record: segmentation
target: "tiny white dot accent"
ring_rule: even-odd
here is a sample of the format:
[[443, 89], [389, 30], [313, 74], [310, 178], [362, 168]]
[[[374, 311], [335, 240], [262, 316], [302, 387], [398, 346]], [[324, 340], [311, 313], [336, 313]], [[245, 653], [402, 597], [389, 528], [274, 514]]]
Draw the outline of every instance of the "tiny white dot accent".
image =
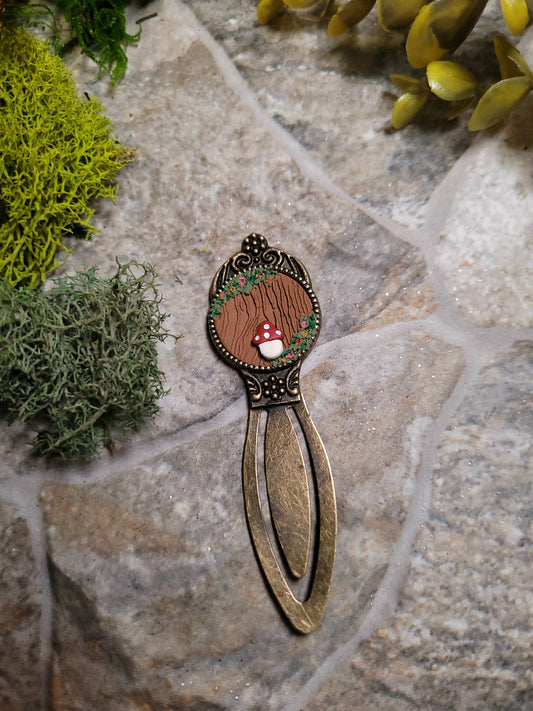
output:
[[275, 331], [276, 335], [281, 335], [281, 331], [277, 330]]
[[265, 324], [264, 327], [265, 331], [266, 330], [270, 329], [270, 325], [269, 324]]
[[270, 336], [271, 335], [267, 332], [265, 332], [264, 336], [267, 340]]

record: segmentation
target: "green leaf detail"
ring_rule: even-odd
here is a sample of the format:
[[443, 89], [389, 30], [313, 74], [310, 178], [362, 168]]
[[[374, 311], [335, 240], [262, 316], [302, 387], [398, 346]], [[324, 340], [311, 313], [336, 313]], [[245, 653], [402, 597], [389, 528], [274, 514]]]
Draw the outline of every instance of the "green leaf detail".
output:
[[404, 93], [395, 103], [392, 114], [392, 127], [399, 130], [413, 120], [423, 107], [427, 100], [429, 92], [424, 93]]
[[495, 52], [497, 57], [502, 79], [506, 79], [518, 76], [532, 76], [531, 69], [518, 50], [509, 43], [506, 38], [500, 35], [495, 35], [493, 40]]
[[526, 27], [529, 21], [529, 12], [526, 0], [501, 0], [502, 13], [507, 26], [510, 32], [514, 35], [520, 34]]
[[398, 88], [400, 88], [402, 92], [414, 94], [422, 94], [427, 95], [428, 91], [428, 87], [426, 82], [422, 80], [414, 78], [408, 75], [392, 74], [390, 78]]
[[133, 35], [127, 34], [125, 11], [129, 0], [55, 0], [58, 9], [63, 12], [66, 20], [70, 25], [72, 33], [80, 45], [84, 53], [92, 59], [99, 67], [110, 75], [111, 83], [114, 84], [124, 77], [127, 66], [126, 47], [140, 38], [141, 28]]
[[421, 68], [453, 51], [463, 42], [477, 22], [488, 0], [434, 0], [428, 4], [422, 7], [409, 31], [406, 43], [406, 49], [408, 60], [414, 68]]
[[284, 6], [283, 0], [261, 0], [257, 7], [257, 19], [260, 24], [266, 24], [270, 21], [283, 10]]
[[500, 81], [490, 87], [480, 99], [468, 123], [469, 130], [476, 131], [484, 129], [494, 125], [506, 118], [509, 114], [525, 97], [533, 87], [533, 83], [529, 77], [514, 77]]
[[293, 9], [304, 9], [316, 4], [320, 0], [283, 0], [284, 4]]
[[474, 96], [460, 100], [451, 103], [449, 112], [447, 117], [449, 121], [455, 119], [469, 107], [471, 106], [475, 99]]
[[235, 276], [228, 281], [214, 299], [210, 311], [211, 318], [215, 318], [220, 315], [222, 306], [230, 300], [241, 294], [250, 294], [253, 289], [263, 282], [269, 287], [277, 278], [279, 272], [263, 267], [256, 267], [256, 268], [240, 273]]
[[300, 328], [292, 337], [289, 346], [284, 350], [280, 356], [271, 362], [274, 367], [289, 365], [296, 360], [299, 355], [307, 351], [311, 346], [317, 330], [316, 321], [316, 315], [314, 312], [308, 315], [302, 315], [299, 320]]
[[375, 3], [375, 0], [351, 0], [339, 8], [336, 13], [331, 19], [328, 25], [328, 36], [334, 37], [348, 32], [350, 28], [357, 24], [366, 17], [371, 10]]
[[460, 101], [474, 96], [477, 87], [477, 83], [474, 76], [465, 68], [455, 63], [447, 61], [435, 61], [427, 65], [427, 79], [432, 92], [440, 98], [447, 101]]
[[400, 2], [397, 0], [379, 0], [378, 5], [378, 19], [381, 25], [386, 29], [398, 29], [407, 26], [412, 23], [422, 6], [427, 4], [428, 0], [403, 0]]

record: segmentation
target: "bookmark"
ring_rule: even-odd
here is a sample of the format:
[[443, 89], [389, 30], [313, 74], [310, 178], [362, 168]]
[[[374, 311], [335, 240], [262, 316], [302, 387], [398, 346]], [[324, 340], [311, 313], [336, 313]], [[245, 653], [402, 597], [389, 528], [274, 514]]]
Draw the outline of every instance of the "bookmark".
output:
[[[255, 551], [267, 583], [281, 610], [295, 629], [303, 633], [313, 632], [322, 618], [332, 577], [336, 543], [336, 504], [334, 486], [327, 454], [301, 394], [299, 379], [301, 363], [317, 339], [321, 323], [320, 308], [305, 267], [294, 257], [269, 245], [264, 237], [254, 233], [243, 239], [242, 249], [223, 264], [213, 279], [209, 298], [208, 330], [216, 351], [242, 375], [247, 389], [249, 405], [248, 427], [243, 456], [243, 490], [248, 527]], [[304, 600], [294, 592], [295, 582], [307, 576], [308, 590]], [[264, 454], [258, 451], [260, 435], [264, 443]], [[262, 504], [260, 491], [264, 488], [268, 494]], [[303, 435], [299, 439], [294, 425]]]

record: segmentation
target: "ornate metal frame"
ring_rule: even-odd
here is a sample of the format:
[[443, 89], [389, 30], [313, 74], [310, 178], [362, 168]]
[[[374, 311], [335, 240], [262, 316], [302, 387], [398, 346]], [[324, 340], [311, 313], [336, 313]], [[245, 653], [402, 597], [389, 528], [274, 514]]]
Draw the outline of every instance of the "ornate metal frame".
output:
[[318, 337], [321, 325], [321, 313], [318, 300], [311, 285], [309, 275], [303, 264], [293, 256], [281, 250], [270, 247], [265, 237], [253, 232], [243, 240], [241, 251], [235, 254], [220, 267], [213, 279], [210, 291], [211, 303], [230, 280], [236, 276], [253, 268], [263, 266], [289, 277], [299, 284], [309, 296], [316, 319], [316, 330], [310, 347], [304, 352], [300, 353], [290, 365], [253, 365], [240, 360], [226, 349], [216, 331], [215, 320], [209, 312], [207, 322], [210, 338], [217, 351], [229, 364], [238, 369], [246, 385], [251, 407], [263, 407], [267, 405], [281, 405], [299, 402], [301, 398], [299, 379], [301, 363]]

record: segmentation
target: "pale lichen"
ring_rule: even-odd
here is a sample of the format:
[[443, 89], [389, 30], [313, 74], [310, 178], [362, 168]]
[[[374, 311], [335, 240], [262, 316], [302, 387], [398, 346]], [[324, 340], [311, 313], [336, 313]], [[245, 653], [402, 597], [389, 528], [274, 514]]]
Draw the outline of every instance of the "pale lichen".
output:
[[163, 373], [158, 369], [156, 344], [171, 335], [163, 326], [166, 315], [161, 312], [154, 268], [133, 262], [119, 267], [110, 280], [98, 278], [96, 268], [55, 280], [50, 291], [17, 289], [0, 279], [0, 409], [10, 421], [30, 422], [38, 433], [33, 443], [37, 453], [48, 456], [58, 455], [65, 458], [89, 458], [98, 453], [103, 444], [110, 444], [109, 426], [115, 423], [127, 432], [136, 430], [145, 418], [153, 416], [159, 409], [157, 401], [164, 394]]

